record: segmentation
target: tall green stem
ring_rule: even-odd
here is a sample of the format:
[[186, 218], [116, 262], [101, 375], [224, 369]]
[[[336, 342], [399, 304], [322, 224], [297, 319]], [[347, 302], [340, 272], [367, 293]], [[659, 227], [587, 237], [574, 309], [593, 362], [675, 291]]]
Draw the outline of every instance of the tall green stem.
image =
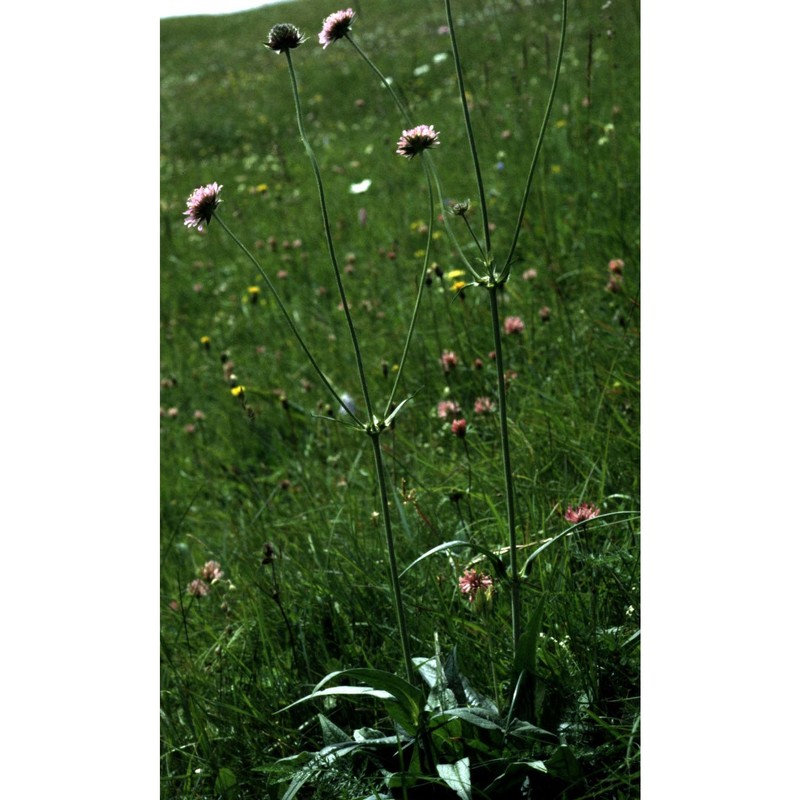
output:
[[402, 599], [391, 521], [384, 466], [380, 444], [380, 434], [376, 431], [368, 431], [372, 443], [380, 496], [382, 517], [389, 563], [389, 570], [396, 615], [406, 673], [409, 683], [414, 683], [414, 666], [411, 658], [410, 643]]
[[403, 351], [391, 393], [384, 414], [384, 418], [389, 415], [404, 367], [415, 327], [424, 288], [430, 256], [434, 219], [434, 200], [431, 176], [431, 166], [426, 153], [421, 153], [426, 176], [429, 196], [429, 214], [426, 250], [419, 282], [416, 299]]
[[508, 533], [511, 581], [512, 631], [514, 655], [515, 659], [521, 630], [520, 588], [517, 560], [515, 510], [508, 430], [505, 379], [497, 295], [498, 287], [495, 283], [488, 287], [491, 310], [493, 335], [494, 339], [501, 441], [507, 510]]
[[553, 81], [545, 113], [532, 159], [513, 237], [512, 243], [500, 274], [499, 280], [505, 280], [508, 276], [520, 233], [534, 173], [536, 168], [547, 125], [554, 101], [564, 50], [566, 34], [567, 12], [567, 0], [562, 0], [562, 12], [560, 41]]
[[456, 69], [463, 113], [474, 167], [482, 215], [484, 234], [486, 266], [491, 269], [492, 259], [488, 211], [475, 139], [472, 127], [465, 87], [452, 14], [450, 0], [445, 0], [445, 7]]
[[[390, 82], [377, 66], [356, 42], [349, 32], [345, 37], [378, 78], [391, 95], [406, 123], [409, 127], [413, 125], [407, 105], [401, 99]], [[448, 221], [448, 212], [434, 162], [430, 159], [427, 163], [436, 186], [437, 194], [442, 211], [444, 224], [451, 241], [468, 269], [477, 280], [481, 277], [474, 269], [463, 251], [459, 242]], [[478, 243], [479, 252], [483, 258], [483, 251]]]
[[373, 71], [385, 87], [390, 93], [400, 111], [403, 115], [406, 122], [410, 127], [412, 124], [410, 114], [406, 104], [402, 101], [392, 85], [388, 80], [362, 49], [358, 45], [349, 33], [345, 33], [345, 37]]
[[375, 425], [375, 418], [373, 412], [356, 331], [349, 308], [335, 252], [322, 179], [318, 163], [305, 131], [302, 118], [298, 87], [291, 56], [291, 49], [285, 50], [292, 86], [298, 127], [302, 141], [313, 168], [319, 196], [321, 211], [328, 250], [353, 347], [361, 386], [370, 426]]
[[[313, 168], [318, 190], [323, 222], [329, 254], [347, 321], [358, 367], [360, 381], [369, 419], [364, 428], [372, 443], [381, 504], [381, 509], [389, 566], [390, 579], [406, 673], [410, 683], [414, 681], [414, 670], [403, 604], [393, 537], [385, 472], [380, 445], [380, 433], [382, 429], [382, 421], [377, 419], [373, 413], [356, 332], [349, 309], [333, 243], [322, 179], [317, 160], [306, 135], [303, 123], [296, 77], [291, 58], [291, 52], [287, 48], [286, 53], [291, 80], [300, 135]], [[406, 349], [410, 340], [410, 331]]]

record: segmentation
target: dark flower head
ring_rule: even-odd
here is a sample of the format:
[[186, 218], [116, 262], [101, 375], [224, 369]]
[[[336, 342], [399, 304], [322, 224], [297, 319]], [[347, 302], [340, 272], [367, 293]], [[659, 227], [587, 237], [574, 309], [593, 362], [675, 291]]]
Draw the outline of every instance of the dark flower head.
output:
[[268, 542], [263, 545], [263, 557], [261, 563], [263, 565], [270, 565], [275, 561], [277, 554], [275, 546], [271, 543]]
[[338, 11], [328, 16], [323, 22], [323, 27], [319, 35], [319, 43], [325, 48], [330, 44], [340, 39], [345, 37], [356, 14], [351, 7], [347, 9]]
[[412, 129], [404, 130], [398, 142], [397, 154], [411, 158], [427, 149], [439, 145], [439, 133], [435, 131], [433, 127], [428, 125], [419, 125]]
[[460, 202], [453, 203], [450, 207], [450, 212], [455, 216], [466, 216], [470, 208], [470, 201], [468, 198], [467, 200]]
[[305, 37], [301, 33], [295, 25], [287, 23], [278, 23], [269, 31], [268, 40], [265, 45], [277, 53], [281, 53], [289, 49], [296, 48], [305, 41]]
[[453, 435], [457, 438], [465, 438], [467, 433], [467, 421], [463, 417], [458, 419], [454, 420], [451, 426], [451, 431]]
[[215, 182], [194, 190], [187, 200], [188, 211], [183, 212], [186, 217], [184, 224], [189, 227], [196, 227], [202, 232], [204, 224], [209, 224], [217, 207], [221, 204], [220, 194], [222, 187]]
[[610, 272], [618, 275], [622, 274], [625, 263], [622, 259], [615, 258], [617, 259], [611, 259], [608, 264], [608, 268]]

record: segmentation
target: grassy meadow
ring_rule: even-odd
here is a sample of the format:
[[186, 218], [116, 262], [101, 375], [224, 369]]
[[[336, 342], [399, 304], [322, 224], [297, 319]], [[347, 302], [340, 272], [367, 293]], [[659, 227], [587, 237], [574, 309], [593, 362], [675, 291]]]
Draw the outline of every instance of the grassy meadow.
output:
[[[501, 321], [519, 318], [502, 330], [523, 634], [516, 651], [512, 640], [508, 537], [492, 319], [484, 287], [470, 285], [438, 211], [431, 229], [423, 158], [403, 159], [394, 152], [406, 123], [389, 93], [346, 40], [319, 46], [321, 20], [340, 7], [313, 0], [298, 1], [229, 16], [168, 19], [161, 21], [161, 773], [164, 798], [630, 798], [639, 796], [639, 11], [638, 0], [570, 1], [561, 75], [509, 278], [498, 293]], [[508, 252], [553, 77], [559, 41], [561, 3], [550, 0], [454, 0], [453, 15], [496, 252]], [[309, 39], [292, 54], [306, 134], [319, 162], [335, 245], [372, 396], [382, 409], [391, 395], [430, 237], [430, 254], [417, 323], [395, 400], [410, 398], [380, 438], [411, 650], [427, 696], [426, 714], [459, 708], [417, 741], [382, 695], [328, 696], [295, 705], [333, 671], [359, 668], [402, 675], [402, 653], [381, 520], [381, 499], [369, 437], [351, 428], [309, 364], [259, 273], [214, 219], [202, 233], [183, 224], [187, 196], [201, 184], [222, 183], [220, 216], [267, 272], [311, 351], [336, 390], [364, 411], [355, 357], [328, 255], [313, 171], [300, 138], [285, 57], [263, 46], [273, 24], [292, 21]], [[480, 232], [481, 216], [443, 2], [355, 2], [354, 39], [392, 81], [417, 123], [436, 126], [441, 144], [423, 155], [435, 164], [446, 201], [471, 201], [470, 224]], [[458, 582], [468, 568], [492, 578], [493, 587], [470, 602]], [[583, 503], [596, 506], [600, 515], [574, 526], [564, 514]], [[223, 572], [206, 569], [204, 591], [188, 591], [211, 561]], [[453, 226], [466, 248], [472, 244], [466, 228]], [[464, 435], [453, 433], [454, 418], [467, 420]], [[420, 556], [453, 540], [465, 544]]]

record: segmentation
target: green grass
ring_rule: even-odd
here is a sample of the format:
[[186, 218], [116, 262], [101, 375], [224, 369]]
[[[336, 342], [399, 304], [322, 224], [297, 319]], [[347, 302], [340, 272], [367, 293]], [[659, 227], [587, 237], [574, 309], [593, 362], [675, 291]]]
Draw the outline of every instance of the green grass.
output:
[[[314, 354], [337, 389], [359, 398], [354, 362], [326, 253], [312, 172], [298, 135], [285, 59], [262, 46], [273, 23], [293, 21], [311, 38], [293, 53], [308, 133], [321, 165], [340, 259], [354, 268], [344, 277], [377, 406], [388, 396], [416, 291], [428, 199], [422, 170], [393, 153], [404, 122], [388, 96], [345, 41], [323, 50], [315, 43], [322, 18], [337, 8], [310, 0], [231, 16], [164, 20], [161, 25], [162, 349], [162, 796], [171, 798], [280, 797], [285, 788], [276, 761], [322, 745], [318, 710], [343, 730], [385, 727], [380, 708], [368, 703], [304, 704], [278, 714], [333, 670], [364, 667], [400, 672], [401, 659], [378, 512], [379, 504], [368, 438], [321, 419], [330, 402], [252, 266], [213, 221], [206, 236], [182, 226], [185, 199], [196, 185], [224, 183], [221, 213], [275, 282]], [[583, 781], [541, 788], [546, 796], [624, 798], [638, 796], [639, 460], [639, 152], [638, 3], [573, 3], [559, 90], [501, 314], [523, 317], [526, 331], [505, 341], [512, 460], [522, 564], [543, 540], [563, 532], [566, 506], [591, 501], [606, 515], [556, 542], [529, 563], [522, 589], [524, 626], [543, 607], [535, 666], [516, 713], [547, 730], [560, 731], [580, 762]], [[449, 279], [434, 276], [425, 293], [400, 397], [414, 395], [384, 443], [401, 570], [438, 543], [463, 538], [499, 551], [506, 546], [502, 467], [497, 417], [472, 413], [475, 398], [494, 395], [489, 308], [482, 290], [453, 294]], [[557, 2], [466, 2], [454, 8], [497, 250], [508, 249], [549, 86], [558, 42]], [[437, 30], [444, 22], [443, 3], [375, 1], [359, 11], [354, 31], [359, 43], [410, 100], [413, 118], [441, 130], [441, 145], [433, 154], [447, 197], [476, 199], [449, 43]], [[488, 607], [476, 611], [459, 596], [457, 580], [476, 551], [433, 555], [402, 577], [414, 656], [458, 651], [459, 667], [476, 689], [507, 708], [512, 690], [509, 596], [501, 585]], [[369, 763], [357, 761], [304, 787], [299, 797], [359, 797], [381, 788]], [[465, 441], [454, 438], [435, 408], [446, 397], [459, 401], [471, 426]], [[207, 597], [192, 599], [185, 588], [213, 558], [226, 572]], [[434, 240], [434, 259], [444, 273], [459, 267], [445, 235]], [[611, 258], [625, 260], [622, 292], [607, 291]], [[445, 376], [437, 359], [446, 348], [459, 354], [459, 367]], [[223, 358], [246, 391], [247, 410], [233, 394]], [[260, 564], [265, 541], [280, 552], [273, 570]], [[348, 186], [369, 177], [373, 183], [365, 194], [350, 195]], [[247, 294], [252, 285], [262, 289], [257, 304]]]

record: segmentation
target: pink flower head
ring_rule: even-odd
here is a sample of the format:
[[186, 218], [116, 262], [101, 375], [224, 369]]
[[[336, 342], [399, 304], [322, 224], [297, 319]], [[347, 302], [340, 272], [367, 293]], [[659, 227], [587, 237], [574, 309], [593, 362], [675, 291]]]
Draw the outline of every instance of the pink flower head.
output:
[[213, 583], [219, 580], [223, 575], [220, 564], [215, 561], [207, 561], [201, 571], [201, 578], [206, 581]]
[[208, 595], [210, 591], [210, 588], [204, 580], [200, 579], [194, 579], [187, 587], [187, 593], [194, 597], [203, 597]]
[[351, 24], [356, 14], [351, 7], [347, 9], [338, 11], [328, 16], [323, 22], [323, 27], [319, 35], [319, 43], [325, 48], [330, 44], [346, 36], [347, 32], [351, 29]]
[[599, 515], [600, 511], [594, 504], [583, 503], [576, 508], [569, 506], [564, 514], [565, 520], [573, 524], [587, 521]]
[[438, 403], [437, 408], [437, 416], [441, 419], [446, 419], [457, 416], [462, 411], [458, 403], [452, 400], [446, 400]]
[[610, 272], [616, 274], [621, 275], [625, 264], [622, 259], [611, 259], [608, 264], [608, 268]]
[[215, 182], [202, 187], [197, 187], [187, 200], [188, 211], [183, 212], [186, 217], [183, 224], [189, 227], [196, 227], [199, 231], [203, 230], [203, 224], [209, 224], [216, 209], [221, 202], [220, 197], [222, 186]]
[[489, 592], [493, 586], [493, 581], [491, 577], [483, 573], [479, 573], [473, 569], [467, 569], [459, 580], [460, 591], [467, 596], [470, 603], [474, 602], [480, 592]]
[[547, 306], [543, 306], [539, 311], [539, 315], [542, 322], [548, 322], [551, 317], [551, 309]]
[[520, 334], [525, 328], [524, 323], [520, 317], [516, 316], [505, 317], [504, 324], [504, 330], [507, 335]]
[[418, 125], [415, 128], [403, 131], [402, 135], [398, 141], [398, 146], [396, 153], [410, 159], [426, 150], [439, 144], [439, 133], [435, 131], [432, 126], [424, 125]]
[[479, 415], [489, 413], [494, 410], [494, 404], [490, 398], [485, 396], [476, 398], [474, 405], [474, 412]]
[[467, 431], [467, 423], [466, 419], [460, 418], [455, 420], [454, 420], [451, 426], [451, 433], [458, 438], [465, 438]]
[[459, 363], [457, 355], [452, 351], [444, 351], [440, 357], [440, 362], [445, 373], [448, 373]]

